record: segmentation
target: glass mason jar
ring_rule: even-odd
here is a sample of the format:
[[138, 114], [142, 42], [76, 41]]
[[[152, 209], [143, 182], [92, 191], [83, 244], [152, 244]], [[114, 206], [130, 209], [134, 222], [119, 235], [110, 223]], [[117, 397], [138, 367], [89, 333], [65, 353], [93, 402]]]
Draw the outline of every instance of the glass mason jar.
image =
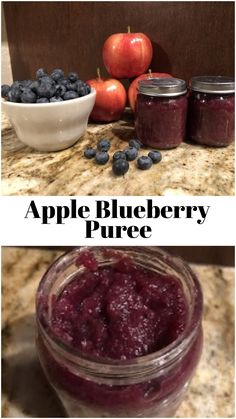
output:
[[[93, 247], [87, 248], [81, 247], [68, 252], [53, 263], [43, 277], [39, 285], [36, 299], [37, 343], [39, 358], [46, 375], [62, 402], [69, 417], [172, 417], [184, 396], [199, 360], [202, 348], [202, 326], [201, 326], [203, 299], [200, 285], [195, 275], [186, 263], [181, 259], [170, 255], [164, 251], [157, 248], [147, 247], [123, 247], [105, 248]], [[188, 306], [188, 315], [186, 327], [177, 339], [159, 351], [129, 360], [119, 360], [104, 358], [98, 359], [83, 353], [63, 342], [53, 334], [50, 324], [53, 301], [72, 280], [78, 272], [82, 272], [85, 268], [78, 264], [78, 257], [84, 249], [88, 249], [96, 258], [100, 267], [112, 265], [116, 261], [118, 254], [128, 256], [137, 265], [144, 267], [152, 272], [173, 275], [182, 285]]]
[[187, 110], [186, 84], [184, 80], [173, 78], [150, 78], [152, 79], [141, 80], [138, 85], [138, 92], [135, 110], [135, 125], [136, 135], [143, 145], [163, 149], [175, 148], [181, 144], [185, 137]]
[[189, 99], [188, 128], [188, 137], [197, 143], [212, 146], [220, 147], [229, 145], [233, 141], [234, 137], [235, 100], [234, 97], [235, 86], [234, 79], [232, 78], [220, 76], [200, 76], [198, 77], [194, 77], [190, 80], [191, 92]]

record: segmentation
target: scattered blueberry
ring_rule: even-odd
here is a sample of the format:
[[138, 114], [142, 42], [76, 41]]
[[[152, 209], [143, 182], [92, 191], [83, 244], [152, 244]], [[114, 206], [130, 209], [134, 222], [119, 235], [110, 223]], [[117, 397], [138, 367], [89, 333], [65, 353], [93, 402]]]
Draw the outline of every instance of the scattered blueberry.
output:
[[151, 168], [152, 164], [153, 164], [152, 159], [148, 156], [142, 156], [137, 159], [137, 165], [139, 169], [144, 170], [149, 170], [147, 169]]
[[160, 152], [161, 151], [155, 150], [151, 151], [148, 154], [148, 155], [151, 159], [153, 163], [157, 163], [161, 161], [162, 160], [162, 156]]
[[97, 149], [100, 151], [108, 151], [110, 148], [110, 141], [106, 139], [101, 139], [103, 140], [98, 141], [97, 145]]
[[103, 165], [107, 163], [109, 159], [109, 154], [107, 152], [103, 151], [97, 151], [95, 156], [95, 160], [97, 164]]
[[41, 79], [43, 76], [47, 76], [47, 74], [44, 69], [41, 68], [37, 70], [36, 73], [36, 77], [37, 79]]
[[50, 102], [60, 102], [64, 100], [59, 96], [54, 96], [50, 98]]
[[70, 90], [66, 92], [63, 96], [64, 101], [65, 100], [68, 100], [78, 98], [78, 93], [74, 91]]
[[95, 157], [96, 153], [96, 150], [90, 147], [86, 149], [85, 148], [84, 155], [85, 157], [89, 159], [93, 159], [91, 158]]
[[72, 73], [69, 73], [68, 78], [72, 83], [76, 82], [78, 79], [78, 74], [74, 72], [70, 72]]
[[126, 160], [126, 156], [125, 152], [121, 151], [116, 151], [113, 156], [113, 161], [118, 161], [116, 160], [122, 159]]
[[129, 146], [133, 148], [133, 147], [137, 149], [138, 151], [141, 147], [141, 144], [139, 140], [133, 139], [132, 138], [129, 142]]
[[5, 84], [1, 86], [1, 96], [4, 98], [6, 98], [10, 89], [10, 86]]
[[49, 99], [44, 97], [38, 99], [37, 98], [36, 103], [49, 103]]
[[51, 78], [56, 82], [61, 79], [64, 78], [64, 72], [60, 69], [54, 69], [52, 73], [51, 74]]
[[22, 93], [21, 96], [21, 102], [24, 103], [35, 103], [37, 99], [37, 97], [35, 93], [29, 88], [25, 88]]
[[132, 147], [128, 148], [125, 151], [126, 158], [128, 161], [132, 161], [136, 159], [138, 155], [138, 150], [136, 148]]
[[113, 173], [118, 176], [124, 175], [124, 174], [128, 172], [129, 168], [129, 164], [127, 160], [123, 159], [119, 159], [115, 161], [114, 160], [112, 167]]

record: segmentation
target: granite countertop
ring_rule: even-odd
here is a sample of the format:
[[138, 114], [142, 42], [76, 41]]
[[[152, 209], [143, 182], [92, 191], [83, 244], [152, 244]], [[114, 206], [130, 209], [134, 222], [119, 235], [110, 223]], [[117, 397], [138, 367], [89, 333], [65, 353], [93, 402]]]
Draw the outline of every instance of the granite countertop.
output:
[[[65, 417], [65, 413], [55, 395], [47, 383], [39, 365], [36, 354], [34, 339], [34, 297], [39, 280], [50, 262], [63, 252], [54, 249], [34, 248], [2, 248], [2, 276], [3, 284], [2, 311], [3, 333], [2, 337], [3, 373], [3, 384], [2, 413], [3, 417]], [[199, 366], [191, 384], [188, 394], [177, 413], [177, 417], [234, 417], [234, 273], [233, 268], [208, 265], [191, 265], [199, 277], [203, 288], [205, 304], [203, 325], [204, 331], [204, 350]]]
[[[78, 195], [155, 195], [159, 196], [178, 195], [234, 195], [234, 145], [224, 148], [212, 148], [183, 142], [178, 148], [170, 150], [163, 150], [163, 161], [147, 171], [138, 170], [134, 162], [131, 162], [129, 172], [123, 177], [115, 177], [112, 173], [110, 164], [103, 166], [95, 165], [93, 161], [83, 158], [83, 149], [88, 146], [95, 146], [98, 140], [103, 137], [109, 138], [112, 142], [111, 153], [127, 146], [127, 141], [134, 136], [134, 127], [132, 114], [127, 111], [123, 120], [114, 123], [104, 124], [89, 124], [86, 134], [71, 148], [57, 152], [43, 153], [26, 146], [17, 139], [14, 130], [4, 114], [2, 120], [2, 195], [63, 195], [67, 196]], [[144, 150], [145, 154], [150, 150]]]

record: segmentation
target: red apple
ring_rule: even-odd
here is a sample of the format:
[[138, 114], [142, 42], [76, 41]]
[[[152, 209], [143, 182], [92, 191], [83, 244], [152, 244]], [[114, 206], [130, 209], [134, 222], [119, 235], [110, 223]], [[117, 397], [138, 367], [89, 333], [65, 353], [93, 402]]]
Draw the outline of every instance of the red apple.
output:
[[123, 85], [117, 80], [111, 78], [105, 79], [100, 77], [99, 68], [98, 70], [98, 77], [94, 79], [88, 80], [86, 83], [96, 90], [96, 99], [94, 107], [90, 117], [93, 121], [108, 122], [119, 120], [124, 110], [126, 103], [127, 96], [126, 91]]
[[173, 77], [173, 76], [167, 73], [158, 73], [156, 72], [152, 73], [150, 69], [149, 72], [145, 74], [143, 74], [136, 78], [130, 85], [128, 91], [128, 96], [130, 107], [134, 112], [136, 99], [137, 95], [137, 92], [138, 82], [143, 79], [154, 78], [156, 77], [161, 78], [168, 78]]
[[131, 78], [140, 75], [146, 71], [151, 63], [153, 52], [152, 44], [149, 38], [144, 33], [130, 33], [130, 30], [128, 26], [128, 33], [119, 33], [111, 35], [105, 42], [103, 46], [103, 61], [108, 73], [117, 78]]

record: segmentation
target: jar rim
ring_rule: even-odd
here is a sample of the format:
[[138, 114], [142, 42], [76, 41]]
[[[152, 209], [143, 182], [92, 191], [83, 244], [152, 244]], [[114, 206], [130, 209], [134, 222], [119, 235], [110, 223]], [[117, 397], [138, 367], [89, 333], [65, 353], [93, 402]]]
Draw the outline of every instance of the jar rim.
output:
[[186, 83], [184, 80], [172, 77], [167, 77], [161, 78], [155, 77], [151, 77], [144, 80], [139, 80], [137, 89], [139, 93], [150, 96], [167, 97], [173, 97], [185, 94], [187, 91]]
[[[140, 375], [147, 377], [147, 373], [151, 377], [155, 372], [168, 368], [181, 356], [186, 352], [189, 346], [194, 339], [201, 323], [203, 304], [203, 298], [201, 286], [196, 275], [188, 265], [182, 258], [171, 255], [167, 252], [159, 248], [151, 248], [139, 246], [136, 248], [126, 246], [112, 248], [116, 250], [121, 251], [132, 249], [147, 251], [147, 249], [154, 249], [154, 254], [162, 255], [167, 263], [179, 264], [187, 276], [191, 279], [193, 290], [192, 296], [193, 300], [193, 308], [190, 320], [183, 332], [175, 340], [165, 347], [160, 350], [138, 357], [126, 360], [106, 358], [96, 358], [72, 347], [53, 334], [51, 330], [46, 330], [41, 320], [39, 315], [37, 315], [37, 325], [45, 340], [54, 352], [59, 354], [59, 356], [65, 358], [71, 365], [78, 366], [85, 372], [85, 378], [88, 374], [101, 378], [105, 372], [106, 378], [116, 378], [123, 383], [123, 380], [130, 379], [130, 382], [141, 382], [136, 380], [135, 375], [140, 378]], [[65, 258], [69, 255], [75, 260], [78, 256], [78, 252], [82, 250], [95, 250], [99, 247], [83, 246], [69, 251], [62, 255], [53, 262], [43, 276], [38, 287], [38, 293], [40, 294], [49, 274], [52, 269], [57, 273], [57, 266], [64, 263]], [[39, 311], [39, 306], [38, 299], [36, 296], [36, 315]], [[103, 367], [102, 372], [97, 371], [98, 365]], [[140, 372], [141, 368], [142, 374]]]
[[204, 93], [223, 94], [227, 94], [234, 93], [235, 91], [235, 83], [234, 78], [230, 77], [222, 76], [195, 76], [190, 79], [190, 85], [192, 90]]

